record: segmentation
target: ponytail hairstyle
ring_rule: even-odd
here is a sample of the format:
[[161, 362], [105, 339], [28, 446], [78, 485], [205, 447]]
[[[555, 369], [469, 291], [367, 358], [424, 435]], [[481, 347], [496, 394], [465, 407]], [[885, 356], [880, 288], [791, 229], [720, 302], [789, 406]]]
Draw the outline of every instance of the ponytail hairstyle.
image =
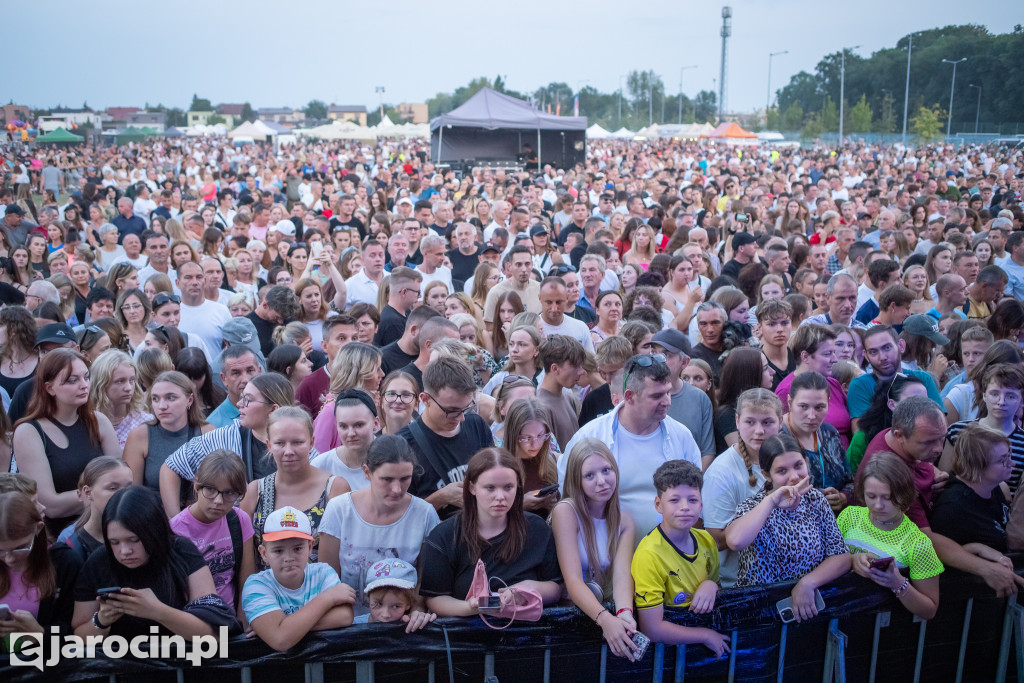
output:
[[[736, 403], [736, 420], [738, 429], [740, 419], [743, 412], [749, 410], [776, 414], [778, 423], [777, 431], [781, 425], [783, 413], [783, 408], [781, 400], [769, 390], [761, 388], [748, 389], [740, 395]], [[742, 458], [747, 469], [748, 479], [748, 485], [752, 487], [756, 485], [757, 480], [752, 468], [753, 461], [755, 456], [749, 450], [743, 439], [739, 437], [735, 448]], [[764, 442], [762, 444], [760, 451], [764, 450]], [[763, 472], [768, 472], [762, 467]], [[765, 474], [766, 481], [769, 478]]]

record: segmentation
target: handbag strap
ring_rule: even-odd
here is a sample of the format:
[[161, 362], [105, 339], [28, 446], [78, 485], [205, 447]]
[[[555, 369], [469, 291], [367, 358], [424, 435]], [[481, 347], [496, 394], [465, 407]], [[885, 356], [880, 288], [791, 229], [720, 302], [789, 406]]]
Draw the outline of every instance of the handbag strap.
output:
[[515, 620], [518, 609], [518, 605], [516, 601], [517, 593], [514, 588], [508, 588], [512, 592], [513, 598], [512, 604], [513, 610], [512, 615], [507, 623], [502, 626], [496, 626], [489, 621], [482, 612], [478, 612], [478, 614], [485, 625], [494, 630], [503, 630], [509, 628]]

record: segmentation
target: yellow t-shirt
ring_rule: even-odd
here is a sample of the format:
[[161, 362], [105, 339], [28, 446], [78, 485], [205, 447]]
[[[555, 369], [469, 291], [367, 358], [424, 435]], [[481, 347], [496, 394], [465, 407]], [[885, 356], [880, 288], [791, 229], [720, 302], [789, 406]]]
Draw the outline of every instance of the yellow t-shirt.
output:
[[631, 570], [635, 585], [635, 606], [640, 609], [665, 605], [675, 607], [685, 607], [690, 605], [694, 592], [704, 580], [719, 581], [719, 554], [716, 542], [706, 530], [691, 529], [690, 533], [695, 542], [695, 552], [691, 555], [684, 554], [667, 538], [659, 525], [640, 541], [632, 559]]

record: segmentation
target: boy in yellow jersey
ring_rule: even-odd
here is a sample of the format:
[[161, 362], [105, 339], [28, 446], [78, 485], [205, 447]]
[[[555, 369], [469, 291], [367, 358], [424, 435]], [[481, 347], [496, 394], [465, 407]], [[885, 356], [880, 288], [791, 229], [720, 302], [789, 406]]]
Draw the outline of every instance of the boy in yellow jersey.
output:
[[702, 627], [691, 627], [675, 624], [665, 619], [664, 607], [688, 607], [692, 613], [708, 613], [713, 609], [719, 581], [719, 555], [716, 543], [707, 531], [691, 528], [700, 520], [702, 508], [702, 475], [698, 468], [685, 460], [670, 460], [658, 467], [653, 477], [656, 490], [655, 507], [664, 520], [640, 542], [633, 556], [631, 570], [634, 581], [639, 630], [653, 641], [668, 644], [702, 643], [719, 657], [729, 651], [730, 637]]

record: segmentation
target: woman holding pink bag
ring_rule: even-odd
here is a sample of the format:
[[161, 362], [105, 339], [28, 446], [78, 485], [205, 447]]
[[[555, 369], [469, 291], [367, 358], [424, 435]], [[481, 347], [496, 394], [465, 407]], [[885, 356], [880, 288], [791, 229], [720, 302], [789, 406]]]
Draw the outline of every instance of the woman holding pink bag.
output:
[[[464, 481], [463, 510], [432, 529], [424, 542], [420, 555], [420, 563], [423, 568], [420, 593], [426, 597], [429, 610], [441, 616], [474, 616], [486, 594], [497, 593], [501, 607], [483, 611], [490, 616], [534, 620], [539, 618], [542, 604], [554, 604], [560, 597], [562, 580], [551, 530], [541, 517], [523, 511], [524, 475], [520, 461], [503, 448], [486, 448], [477, 453], [469, 462]], [[484, 571], [489, 580], [482, 582], [477, 575]]]

